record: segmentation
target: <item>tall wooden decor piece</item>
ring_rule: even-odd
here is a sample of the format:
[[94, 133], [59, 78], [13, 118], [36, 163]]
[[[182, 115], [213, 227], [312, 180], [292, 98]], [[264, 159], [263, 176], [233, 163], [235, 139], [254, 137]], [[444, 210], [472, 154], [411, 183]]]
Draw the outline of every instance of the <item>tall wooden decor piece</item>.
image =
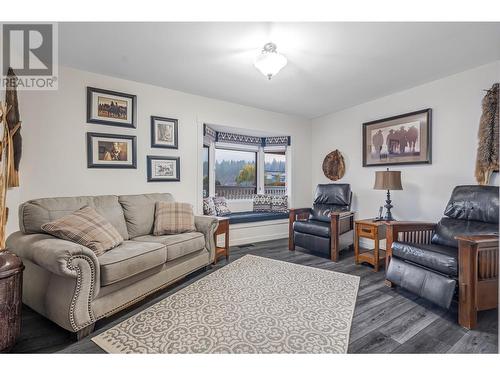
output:
[[19, 257], [7, 251], [5, 246], [6, 234], [5, 230], [8, 217], [8, 210], [6, 206], [6, 196], [9, 187], [19, 186], [19, 166], [21, 146], [19, 112], [17, 98], [15, 76], [13, 70], [9, 69], [5, 103], [0, 101], [0, 132], [1, 136], [0, 143], [0, 352], [7, 351], [13, 347], [21, 329], [22, 285], [22, 272], [24, 267]]
[[493, 172], [499, 172], [499, 83], [496, 83], [488, 90], [482, 102], [482, 113], [479, 126], [478, 139], [479, 143], [477, 153], [475, 176], [479, 185], [487, 185]]

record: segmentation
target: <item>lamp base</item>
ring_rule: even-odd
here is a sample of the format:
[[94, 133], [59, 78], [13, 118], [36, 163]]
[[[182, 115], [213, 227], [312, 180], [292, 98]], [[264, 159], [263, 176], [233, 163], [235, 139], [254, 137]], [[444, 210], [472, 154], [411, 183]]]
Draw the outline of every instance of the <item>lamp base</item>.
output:
[[387, 194], [386, 205], [384, 206], [386, 209], [386, 215], [384, 216], [384, 220], [387, 221], [396, 221], [393, 217], [391, 211], [391, 210], [393, 207], [392, 202], [390, 196], [390, 190], [387, 190]]

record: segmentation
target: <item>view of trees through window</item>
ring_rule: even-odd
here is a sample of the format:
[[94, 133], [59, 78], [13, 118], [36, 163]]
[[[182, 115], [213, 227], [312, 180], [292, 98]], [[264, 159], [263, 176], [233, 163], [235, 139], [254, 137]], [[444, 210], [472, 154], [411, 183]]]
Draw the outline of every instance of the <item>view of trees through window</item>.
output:
[[216, 149], [215, 152], [215, 168], [216, 186], [228, 186], [251, 187], [256, 187], [256, 152]]
[[286, 186], [286, 157], [284, 152], [278, 153], [265, 153], [265, 158], [264, 179], [266, 187], [277, 186]]

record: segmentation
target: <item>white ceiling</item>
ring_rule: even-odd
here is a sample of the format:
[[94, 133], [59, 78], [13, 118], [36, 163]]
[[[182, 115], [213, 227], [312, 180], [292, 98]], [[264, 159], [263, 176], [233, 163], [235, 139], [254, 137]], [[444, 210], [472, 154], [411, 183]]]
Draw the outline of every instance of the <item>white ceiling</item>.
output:
[[[60, 64], [89, 71], [132, 80], [275, 111], [312, 118], [355, 105], [448, 75], [500, 59], [500, 23], [63, 23], [59, 25]], [[279, 51], [288, 58], [288, 65], [270, 82], [253, 67], [253, 59], [267, 41], [276, 43]]]

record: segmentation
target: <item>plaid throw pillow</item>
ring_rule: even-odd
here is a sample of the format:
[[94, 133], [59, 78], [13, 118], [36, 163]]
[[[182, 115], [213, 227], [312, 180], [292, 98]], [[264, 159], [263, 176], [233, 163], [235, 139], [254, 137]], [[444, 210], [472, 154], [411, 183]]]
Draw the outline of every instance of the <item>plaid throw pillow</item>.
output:
[[272, 212], [287, 213], [288, 211], [288, 202], [286, 194], [285, 196], [273, 196], [271, 202], [271, 208]]
[[271, 210], [271, 204], [272, 198], [270, 195], [262, 194], [258, 194], [254, 197], [253, 202], [253, 211], [256, 212], [270, 212]]
[[41, 227], [44, 231], [56, 237], [78, 243], [89, 248], [98, 256], [102, 255], [107, 251], [119, 245], [123, 242], [123, 238], [113, 226], [103, 217], [90, 207], [86, 206], [71, 214], [45, 224]]
[[212, 197], [208, 197], [203, 199], [203, 209], [204, 215], [214, 216], [218, 215], [217, 214], [214, 202]]
[[153, 235], [157, 236], [169, 234], [176, 234], [195, 231], [194, 217], [192, 205], [187, 203], [173, 202], [165, 202], [161, 201], [156, 203]]
[[227, 203], [225, 197], [214, 197], [213, 199], [217, 215], [218, 216], [227, 216], [231, 214], [231, 212], [227, 206]]

